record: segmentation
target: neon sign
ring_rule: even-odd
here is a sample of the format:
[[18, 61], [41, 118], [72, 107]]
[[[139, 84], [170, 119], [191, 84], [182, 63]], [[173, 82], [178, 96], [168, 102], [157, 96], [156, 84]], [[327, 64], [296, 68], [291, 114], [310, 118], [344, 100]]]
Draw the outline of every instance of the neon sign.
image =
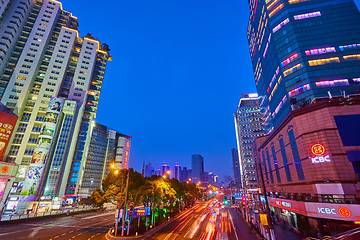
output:
[[314, 156], [310, 157], [312, 161], [312, 163], [320, 163], [327, 162], [331, 162], [330, 156], [332, 155], [321, 155], [319, 156]]
[[325, 147], [323, 145], [319, 144], [314, 144], [311, 148], [311, 152], [315, 155], [320, 156], [318, 155], [323, 155], [325, 152]]

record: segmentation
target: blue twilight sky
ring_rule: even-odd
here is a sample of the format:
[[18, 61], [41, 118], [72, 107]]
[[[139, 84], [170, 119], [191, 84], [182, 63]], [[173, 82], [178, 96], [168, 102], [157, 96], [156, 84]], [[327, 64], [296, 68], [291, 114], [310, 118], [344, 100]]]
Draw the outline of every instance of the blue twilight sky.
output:
[[232, 175], [231, 148], [236, 147], [233, 115], [242, 92], [256, 92], [246, 36], [248, 16], [248, 1], [242, 0], [110, 0], [98, 1], [62, 0], [64, 9], [73, 13], [79, 19], [80, 36], [85, 36], [88, 32], [110, 46], [113, 61], [108, 64], [101, 95], [97, 118], [97, 122], [104, 124], [118, 131], [133, 137], [130, 160], [130, 165], [140, 172], [143, 161], [152, 162], [154, 166], [160, 166], [164, 161], [172, 165], [177, 162], [184, 166], [191, 167], [191, 154], [198, 153], [205, 157], [205, 171], [213, 171], [221, 176]]

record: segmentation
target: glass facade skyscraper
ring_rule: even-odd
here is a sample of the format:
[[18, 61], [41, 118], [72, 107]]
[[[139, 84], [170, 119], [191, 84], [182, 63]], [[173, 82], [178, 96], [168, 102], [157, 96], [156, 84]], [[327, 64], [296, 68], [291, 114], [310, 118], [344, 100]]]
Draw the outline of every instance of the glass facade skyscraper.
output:
[[201, 179], [201, 175], [204, 171], [204, 158], [199, 154], [194, 154], [192, 155], [191, 164], [192, 168], [191, 171], [192, 171], [191, 175], [192, 179], [192, 182], [195, 183]]
[[240, 100], [238, 107], [234, 115], [235, 127], [238, 149], [238, 153], [240, 168], [241, 179], [242, 187], [245, 189], [257, 189], [257, 181], [255, 163], [252, 150], [252, 145], [256, 138], [264, 135], [264, 130], [262, 122], [258, 95], [255, 93], [243, 93]]
[[263, 1], [255, 0], [249, 0], [250, 14], [247, 33], [256, 86], [260, 97], [260, 104], [262, 108], [262, 116], [267, 130], [271, 130], [279, 124], [290, 111], [310, 104], [314, 99], [331, 96], [348, 95], [354, 94], [360, 90], [360, 14], [353, 0], [267, 0]]

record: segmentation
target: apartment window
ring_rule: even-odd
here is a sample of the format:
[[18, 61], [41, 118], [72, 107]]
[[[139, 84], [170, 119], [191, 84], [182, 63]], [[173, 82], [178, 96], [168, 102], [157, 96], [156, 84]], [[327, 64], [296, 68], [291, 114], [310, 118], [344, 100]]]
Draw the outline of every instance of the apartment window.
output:
[[29, 48], [30, 51], [37, 52], [38, 50], [34, 48]]
[[55, 65], [53, 65], [54, 68], [61, 69], [61, 66]]
[[83, 95], [80, 93], [74, 93], [74, 96], [78, 96], [79, 97]]
[[299, 181], [300, 180], [305, 180], [305, 177], [303, 171], [302, 165], [300, 159], [299, 153], [298, 150], [294, 133], [293, 129], [291, 129], [288, 133], [292, 150], [293, 155], [296, 169]]
[[20, 80], [26, 80], [26, 77], [17, 76], [17, 79]]
[[62, 55], [57, 54], [57, 57], [62, 58], [66, 58], [64, 57], [66, 56]]
[[33, 40], [41, 42], [42, 40], [38, 38], [33, 38]]
[[47, 27], [47, 25], [42, 23], [38, 24], [42, 27]]
[[282, 136], [279, 140], [280, 147], [283, 160], [284, 167], [288, 183], [292, 181], [289, 167], [288, 160], [286, 154], [286, 152], [284, 144], [283, 138]]
[[57, 80], [59, 78], [52, 76], [50, 76], [49, 79]]
[[39, 47], [40, 45], [41, 44], [35, 43], [31, 43], [31, 45]]
[[36, 55], [31, 53], [27, 53], [27, 56], [31, 57], [35, 57]]
[[31, 59], [25, 59], [24, 61], [32, 63], [34, 61]]
[[59, 52], [63, 53], [67, 53], [65, 52], [67, 51], [59, 49]]
[[20, 86], [20, 87], [24, 86], [24, 84], [17, 82], [16, 81], [14, 85], [16, 86]]
[[36, 37], [37, 36], [43, 37], [44, 35], [40, 33], [35, 33]]
[[18, 99], [18, 96], [10, 95], [9, 98], [12, 99], [16, 99], [14, 100]]
[[56, 86], [56, 83], [50, 82], [46, 83], [51, 86]]
[[53, 74], [59, 74], [61, 72], [55, 71], [54, 70], [50, 72]]
[[55, 60], [56, 63], [58, 63], [62, 64], [64, 62], [60, 60]]
[[84, 83], [82, 82], [77, 82], [78, 85], [84, 85]]
[[39, 28], [37, 28], [38, 31], [45, 32], [45, 29]]
[[43, 96], [47, 98], [51, 98], [53, 96], [45, 94]]

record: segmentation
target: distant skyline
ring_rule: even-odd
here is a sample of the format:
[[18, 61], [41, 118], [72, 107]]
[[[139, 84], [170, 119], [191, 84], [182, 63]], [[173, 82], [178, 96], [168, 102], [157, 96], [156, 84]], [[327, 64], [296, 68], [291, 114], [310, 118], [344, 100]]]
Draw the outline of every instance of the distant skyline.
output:
[[[215, 172], [222, 180], [225, 175], [233, 176], [232, 169], [231, 149], [236, 147], [235, 130], [233, 116], [242, 92], [252, 92], [256, 91], [248, 48], [246, 33], [249, 13], [247, 1], [233, 0], [226, 1], [210, 0], [192, 0], [172, 1], [159, 0], [149, 1], [144, 0], [130, 1], [121, 0], [115, 1], [106, 0], [100, 2], [95, 0], [81, 1], [62, 0], [63, 8], [79, 18], [81, 37], [88, 32], [110, 47], [113, 61], [109, 62], [106, 72], [97, 115], [97, 122], [133, 137], [130, 159], [130, 166], [141, 172], [143, 161], [153, 163], [154, 167], [166, 162], [172, 166], [176, 161], [185, 166], [191, 166], [191, 154], [201, 154], [204, 158], [205, 171]], [[358, 7], [360, 0], [356, 0]]]

